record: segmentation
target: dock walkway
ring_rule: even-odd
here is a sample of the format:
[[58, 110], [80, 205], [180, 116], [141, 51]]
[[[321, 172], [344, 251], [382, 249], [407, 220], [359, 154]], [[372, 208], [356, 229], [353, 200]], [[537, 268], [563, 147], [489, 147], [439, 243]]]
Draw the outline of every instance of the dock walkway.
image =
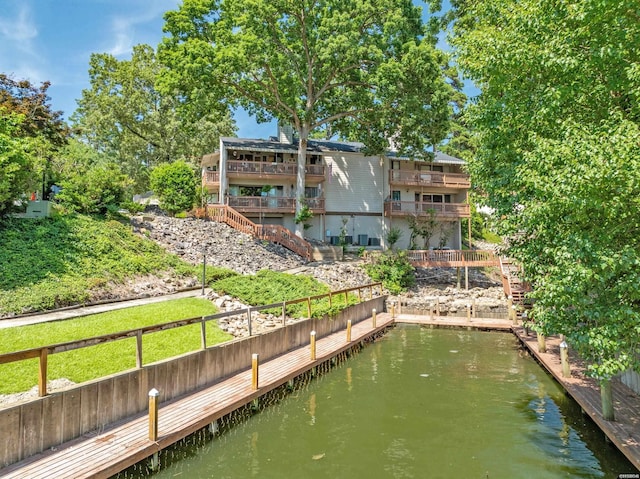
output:
[[571, 377], [567, 378], [563, 377], [560, 359], [560, 337], [554, 337], [546, 338], [546, 352], [542, 353], [538, 350], [537, 338], [535, 334], [527, 334], [522, 327], [514, 327], [513, 331], [523, 344], [531, 353], [565, 389], [581, 407], [585, 414], [589, 416], [636, 468], [640, 471], [640, 397], [629, 388], [616, 379], [612, 380], [613, 399], [615, 414], [615, 421], [606, 421], [602, 415], [600, 389], [597, 381], [584, 375], [585, 367], [570, 351], [569, 360], [571, 367]]
[[145, 414], [117, 423], [98, 433], [92, 433], [0, 470], [0, 477], [6, 478], [55, 479], [68, 478], [107, 478], [148, 457], [246, 404], [358, 344], [365, 339], [392, 325], [394, 321], [389, 313], [378, 313], [374, 329], [371, 317], [352, 326], [351, 342], [346, 342], [346, 331], [341, 331], [317, 340], [316, 345], [316, 359], [312, 361], [309, 346], [296, 349], [259, 365], [259, 389], [252, 389], [252, 371], [248, 370], [182, 398], [161, 404], [158, 415], [158, 441], [149, 441], [149, 417]]

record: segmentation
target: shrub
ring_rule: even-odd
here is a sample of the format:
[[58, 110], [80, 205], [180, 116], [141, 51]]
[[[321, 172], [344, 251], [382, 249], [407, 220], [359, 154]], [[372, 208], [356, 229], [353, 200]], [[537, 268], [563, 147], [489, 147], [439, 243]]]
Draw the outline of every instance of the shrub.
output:
[[397, 294], [407, 289], [415, 284], [415, 269], [411, 264], [405, 252], [398, 252], [388, 251], [376, 257], [373, 262], [365, 266], [366, 273], [375, 281], [381, 281], [384, 287], [393, 294]]
[[83, 172], [74, 175], [61, 181], [62, 190], [56, 197], [64, 208], [71, 211], [87, 214], [105, 214], [109, 211], [117, 210], [124, 199], [126, 189], [129, 183], [128, 179], [122, 172], [119, 166], [114, 163], [107, 163], [94, 166]]
[[393, 249], [395, 245], [399, 240], [402, 236], [402, 232], [399, 228], [395, 228], [395, 227], [390, 229], [386, 236], [386, 239], [388, 244], [391, 249]]
[[183, 161], [177, 161], [173, 163], [164, 163], [155, 168], [151, 174], [151, 187], [160, 200], [160, 207], [172, 215], [192, 208], [196, 199], [197, 191], [197, 183], [195, 175], [191, 167]]

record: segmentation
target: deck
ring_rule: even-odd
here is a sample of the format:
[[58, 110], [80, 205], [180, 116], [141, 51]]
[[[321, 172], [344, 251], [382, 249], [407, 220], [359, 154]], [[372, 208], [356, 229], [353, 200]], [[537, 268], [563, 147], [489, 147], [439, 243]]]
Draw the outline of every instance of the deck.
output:
[[600, 389], [596, 380], [585, 376], [584, 371], [584, 366], [576, 357], [569, 354], [569, 360], [571, 367], [571, 378], [566, 378], [562, 376], [559, 345], [561, 341], [558, 337], [546, 338], [546, 353], [539, 352], [536, 335], [532, 333], [527, 335], [522, 327], [515, 327], [514, 332], [523, 344], [534, 356], [565, 389], [581, 407], [584, 412], [593, 420], [609, 439], [628, 459], [640, 471], [640, 397], [619, 381], [615, 379], [611, 381], [615, 414], [615, 421], [606, 421], [601, 414], [601, 406]]
[[311, 359], [309, 346], [297, 349], [259, 365], [259, 389], [252, 389], [252, 371], [248, 370], [185, 397], [160, 405], [158, 424], [158, 441], [149, 441], [149, 417], [145, 414], [115, 424], [98, 434], [92, 433], [0, 470], [0, 478], [15, 478], [46, 479], [53, 478], [107, 478], [169, 446], [220, 418], [343, 352], [394, 323], [389, 313], [378, 313], [375, 329], [370, 318], [355, 324], [352, 328], [351, 342], [346, 342], [346, 331], [341, 331], [317, 340], [316, 345], [316, 360]]

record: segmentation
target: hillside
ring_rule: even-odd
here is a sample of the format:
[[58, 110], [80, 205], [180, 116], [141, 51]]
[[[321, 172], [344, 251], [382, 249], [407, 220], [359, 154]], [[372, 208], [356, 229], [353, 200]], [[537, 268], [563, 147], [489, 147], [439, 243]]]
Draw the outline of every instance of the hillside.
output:
[[209, 265], [227, 268], [243, 274], [251, 274], [263, 269], [280, 270], [294, 268], [305, 263], [300, 257], [279, 246], [256, 240], [225, 225], [200, 220], [167, 218], [161, 216], [120, 221], [99, 219], [86, 216], [59, 216], [46, 219], [11, 219], [0, 223], [0, 318], [14, 315], [63, 307], [88, 302], [165, 294], [184, 288], [200, 285], [203, 250]]

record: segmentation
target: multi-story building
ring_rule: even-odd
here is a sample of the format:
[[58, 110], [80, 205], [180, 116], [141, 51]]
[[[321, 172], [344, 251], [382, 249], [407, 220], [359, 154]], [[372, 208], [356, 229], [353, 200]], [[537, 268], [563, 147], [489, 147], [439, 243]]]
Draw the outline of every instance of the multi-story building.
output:
[[[464, 161], [436, 151], [433, 161], [414, 160], [397, 156], [393, 151], [380, 156], [365, 156], [362, 152], [362, 144], [327, 140], [309, 140], [305, 169], [305, 190], [303, 194], [296, 192], [297, 162], [297, 143], [290, 129], [279, 128], [279, 136], [264, 140], [221, 137], [219, 151], [203, 157], [202, 168], [203, 185], [208, 193], [207, 203], [228, 205], [257, 224], [277, 224], [294, 231], [296, 203], [302, 197], [313, 214], [304, 238], [339, 244], [343, 238], [347, 244], [388, 247], [387, 238], [392, 228], [402, 232], [396, 247], [402, 249], [410, 248], [411, 230], [409, 226], [415, 220], [433, 219], [428, 247], [460, 249], [463, 235], [462, 219], [469, 218], [468, 192], [470, 184], [468, 175], [463, 172]], [[415, 239], [414, 244], [418, 249], [425, 249], [424, 237]]]

